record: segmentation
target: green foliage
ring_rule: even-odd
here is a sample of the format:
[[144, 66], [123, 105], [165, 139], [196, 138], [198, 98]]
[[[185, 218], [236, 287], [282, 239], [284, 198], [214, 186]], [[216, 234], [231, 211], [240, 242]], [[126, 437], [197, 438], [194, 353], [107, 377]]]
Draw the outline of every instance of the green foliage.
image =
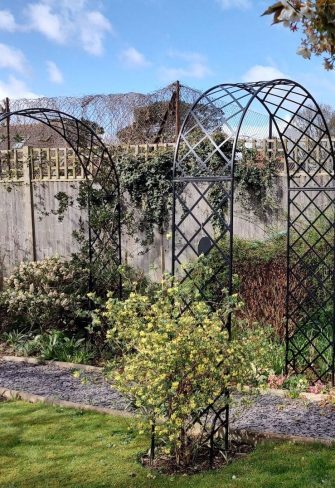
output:
[[125, 214], [122, 219], [127, 223], [128, 232], [132, 235], [138, 235], [138, 231], [144, 235], [142, 239], [138, 238], [141, 242], [143, 246], [148, 246], [153, 243], [154, 235], [154, 228], [157, 227], [160, 233], [164, 233], [168, 229], [170, 222], [170, 215], [172, 204], [172, 178], [173, 154], [171, 149], [166, 149], [143, 155], [123, 154], [120, 158], [118, 164], [122, 194], [128, 194], [129, 201], [124, 201], [125, 206], [123, 210]]
[[15, 350], [19, 350], [20, 346], [22, 345], [31, 338], [30, 334], [20, 330], [16, 329], [6, 332], [4, 332], [1, 337], [4, 342], [5, 342], [7, 346]]
[[[208, 304], [203, 302], [200, 295], [192, 286], [173, 284], [170, 278], [165, 278], [152, 298], [138, 293], [131, 293], [128, 299], [122, 302], [112, 298], [107, 301], [104, 315], [111, 325], [107, 337], [121, 353], [118, 369], [113, 375], [115, 386], [124, 394], [130, 398], [138, 409], [145, 415], [147, 429], [156, 424], [156, 433], [166, 452], [173, 457], [178, 464], [190, 463], [197, 450], [199, 437], [195, 435], [192, 444], [186, 443], [186, 437], [193, 416], [221, 396], [224, 390], [229, 387], [247, 384], [256, 384], [264, 379], [266, 368], [265, 356], [266, 346], [260, 335], [257, 339], [254, 335], [235, 336], [229, 341], [228, 333], [223, 329], [229, 315], [234, 313], [242, 306], [236, 296], [226, 296], [219, 310], [213, 312]], [[186, 299], [190, 298], [191, 293], [193, 300], [189, 310], [183, 311]]]
[[289, 390], [289, 395], [293, 398], [299, 398], [300, 394], [306, 391], [308, 387], [309, 383], [305, 376], [303, 375], [295, 375], [289, 377], [285, 380], [283, 385], [284, 387], [285, 388]]
[[[257, 371], [255, 372], [256, 384], [262, 384], [267, 382], [270, 375], [282, 375], [285, 370], [285, 353], [286, 347], [284, 342], [279, 340], [271, 326], [261, 325], [257, 323], [250, 324], [247, 320], [235, 319], [233, 323], [232, 334], [238, 339], [246, 342], [246, 347], [250, 347], [249, 355], [251, 358], [255, 351], [261, 351], [261, 361], [258, 365]], [[250, 367], [254, 367], [251, 363]]]
[[275, 192], [275, 185], [277, 181], [278, 173], [278, 162], [281, 160], [275, 155], [269, 158], [261, 152], [254, 149], [250, 149], [242, 148], [242, 159], [235, 162], [235, 175], [237, 199], [246, 210], [253, 210], [255, 214], [262, 218], [268, 214], [278, 208], [278, 196]]
[[2, 338], [7, 345], [13, 349], [15, 353], [25, 356], [34, 356], [46, 360], [54, 360], [86, 364], [90, 363], [94, 356], [94, 352], [93, 347], [86, 343], [84, 338], [67, 337], [63, 332], [57, 330], [35, 335], [28, 333], [21, 332], [17, 330], [9, 332], [3, 333]]

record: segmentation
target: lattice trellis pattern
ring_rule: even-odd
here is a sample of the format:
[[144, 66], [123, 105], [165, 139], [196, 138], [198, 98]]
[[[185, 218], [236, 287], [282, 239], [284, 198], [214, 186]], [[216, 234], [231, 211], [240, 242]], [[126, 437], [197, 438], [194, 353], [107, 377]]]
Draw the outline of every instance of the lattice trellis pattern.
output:
[[[225, 286], [232, 292], [234, 191], [234, 167], [242, 156], [242, 147], [249, 138], [254, 138], [256, 133], [275, 142], [275, 148], [284, 154], [288, 180], [288, 225], [287, 340], [287, 371], [308, 373], [314, 379], [334, 377], [334, 194], [334, 152], [328, 128], [319, 107], [311, 95], [301, 85], [289, 80], [275, 80], [270, 82], [219, 85], [205, 92], [193, 106], [182, 128], [177, 146], [174, 169], [174, 205], [172, 272], [183, 281], [192, 280], [204, 299], [208, 301], [207, 288], [210, 284]], [[203, 443], [210, 444], [212, 457], [221, 423], [223, 431], [228, 432], [229, 408], [222, 401], [225, 391], [212, 406], [204, 406], [203, 412], [194, 415], [190, 425], [207, 422]], [[200, 283], [184, 263], [196, 259], [202, 253], [217, 252], [218, 268], [208, 280]], [[225, 448], [228, 449], [228, 436], [224, 434]], [[185, 305], [185, 310], [193, 307], [189, 300]], [[218, 444], [222, 449], [222, 435]], [[229, 323], [222, 326], [231, 329]], [[215, 308], [219, 303], [210, 303]], [[258, 113], [257, 119], [251, 116]]]
[[[334, 244], [335, 240], [334, 225], [334, 201], [335, 191], [320, 190], [316, 189], [307, 191], [298, 189], [289, 193], [291, 212], [289, 250], [289, 280], [287, 313], [288, 325], [288, 341], [287, 360], [288, 368], [300, 373], [306, 373], [315, 378], [326, 381], [331, 377], [334, 382], [334, 348], [333, 344], [334, 332]], [[301, 201], [308, 201], [307, 205], [301, 206]], [[292, 284], [295, 279], [297, 284]]]
[[[0, 118], [0, 124], [10, 118], [11, 124], [19, 127], [25, 124], [29, 119], [29, 126], [46, 127], [60, 138], [73, 151], [76, 161], [80, 165], [84, 180], [81, 184], [81, 206], [87, 208], [88, 222], [81, 224], [84, 232], [88, 238], [85, 248], [88, 257], [90, 269], [90, 279], [89, 288], [94, 290], [97, 279], [101, 285], [104, 277], [106, 289], [111, 287], [111, 279], [112, 273], [107, 273], [111, 266], [120, 266], [121, 260], [120, 195], [118, 177], [111, 155], [105, 145], [89, 124], [83, 122], [70, 115], [60, 111], [46, 108], [30, 108], [25, 110], [2, 114]], [[26, 164], [31, 167], [32, 174], [34, 178], [34, 161], [27, 160]], [[104, 219], [96, 216], [99, 209], [104, 209]], [[116, 285], [121, 293], [121, 282]], [[79, 170], [73, 168], [74, 172]]]

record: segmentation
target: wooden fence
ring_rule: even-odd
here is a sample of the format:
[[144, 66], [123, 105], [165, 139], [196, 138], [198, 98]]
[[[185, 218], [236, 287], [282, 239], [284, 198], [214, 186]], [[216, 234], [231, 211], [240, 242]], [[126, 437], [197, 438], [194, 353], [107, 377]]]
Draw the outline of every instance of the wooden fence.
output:
[[[0, 150], [0, 181], [25, 181], [28, 177], [33, 181], [82, 180], [84, 176], [83, 168], [76, 158], [73, 149], [69, 147], [49, 148], [38, 148], [27, 146], [17, 149], [8, 150]], [[283, 175], [286, 171], [283, 148], [279, 140], [275, 139], [255, 140], [243, 141], [244, 146], [254, 150], [270, 157], [275, 155], [279, 174]], [[296, 171], [296, 165], [293, 161], [304, 161], [303, 166], [308, 171], [312, 169], [315, 164], [315, 160], [326, 157], [322, 153], [323, 149], [318, 146], [312, 153], [312, 157], [306, 159], [306, 155], [310, 148], [308, 147], [309, 139], [300, 141], [299, 147], [294, 148], [289, 163], [289, 171]], [[118, 152], [129, 152], [135, 155], [147, 155], [158, 150], [168, 148], [175, 149], [175, 143], [158, 143], [156, 144], [140, 144], [116, 146], [110, 146], [111, 154]], [[329, 144], [328, 140], [323, 140], [323, 146], [325, 150], [329, 149]], [[27, 161], [29, 161], [28, 174], [25, 168]], [[335, 146], [335, 137], [332, 141]]]
[[[34, 181], [47, 180], [45, 181], [64, 180], [82, 180], [84, 176], [83, 168], [77, 159], [73, 149], [69, 147], [49, 148], [38, 148], [25, 146], [19, 149], [3, 150], [0, 151], [0, 181], [25, 181], [27, 176]], [[147, 155], [153, 152], [170, 147], [174, 150], [175, 144], [171, 143], [165, 143], [163, 144], [144, 144], [117, 146], [111, 146], [110, 149], [112, 154], [116, 152], [130, 152], [135, 155]], [[25, 167], [29, 161], [29, 173], [26, 174]]]
[[[18, 149], [0, 150], [0, 181], [25, 181], [25, 165], [29, 160], [29, 178], [33, 181], [61, 181], [82, 180], [84, 176], [83, 168], [76, 158], [73, 149], [69, 147], [47, 148], [40, 148], [25, 146]], [[329, 140], [322, 141], [323, 148], [318, 147], [314, 149], [309, 147], [310, 139], [302, 139], [298, 147], [294, 148], [288, 162], [290, 172], [297, 171], [295, 160], [303, 162], [301, 168], [308, 172], [313, 170], [316, 161], [326, 157], [325, 151], [329, 150]], [[244, 147], [255, 150], [269, 157], [275, 156], [279, 175], [286, 174], [286, 168], [283, 147], [277, 138], [271, 139], [255, 139], [242, 141]], [[126, 152], [136, 155], [147, 155], [158, 150], [168, 148], [175, 149], [175, 143], [158, 143], [156, 144], [141, 144], [110, 146], [111, 154]], [[307, 153], [312, 149], [311, 157], [306, 158]], [[335, 147], [335, 138], [331, 140]]]

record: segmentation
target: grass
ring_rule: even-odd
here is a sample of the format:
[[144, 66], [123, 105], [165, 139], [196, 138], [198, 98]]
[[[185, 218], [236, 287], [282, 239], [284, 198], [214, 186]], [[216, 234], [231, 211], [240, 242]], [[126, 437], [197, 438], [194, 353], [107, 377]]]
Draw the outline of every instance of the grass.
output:
[[335, 487], [335, 449], [317, 445], [302, 445], [290, 443], [268, 443], [261, 445], [248, 457], [234, 463], [219, 471], [192, 476], [163, 476], [155, 474], [142, 467], [137, 461], [137, 454], [148, 447], [148, 439], [134, 435], [132, 428], [132, 420], [101, 415], [92, 413], [15, 401], [0, 403], [0, 488], [7, 488], [161, 488], [165, 487], [186, 488], [293, 488]]

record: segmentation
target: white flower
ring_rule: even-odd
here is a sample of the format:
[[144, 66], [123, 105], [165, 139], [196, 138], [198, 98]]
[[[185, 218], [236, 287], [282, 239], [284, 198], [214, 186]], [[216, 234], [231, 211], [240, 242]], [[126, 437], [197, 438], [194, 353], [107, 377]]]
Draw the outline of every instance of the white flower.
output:
[[283, 22], [285, 26], [289, 26], [291, 24], [300, 20], [301, 20], [302, 15], [296, 10], [289, 5], [284, 5], [284, 7], [281, 12], [278, 18], [279, 21]]
[[306, 5], [303, 7], [302, 7], [300, 11], [302, 15], [303, 16], [307, 18], [311, 18], [312, 17], [314, 13], [312, 8], [310, 6]]
[[300, 46], [298, 50], [297, 49], [297, 54], [302, 56], [305, 59], [310, 59], [311, 57], [311, 53], [310, 49], [309, 49], [305, 46]]

